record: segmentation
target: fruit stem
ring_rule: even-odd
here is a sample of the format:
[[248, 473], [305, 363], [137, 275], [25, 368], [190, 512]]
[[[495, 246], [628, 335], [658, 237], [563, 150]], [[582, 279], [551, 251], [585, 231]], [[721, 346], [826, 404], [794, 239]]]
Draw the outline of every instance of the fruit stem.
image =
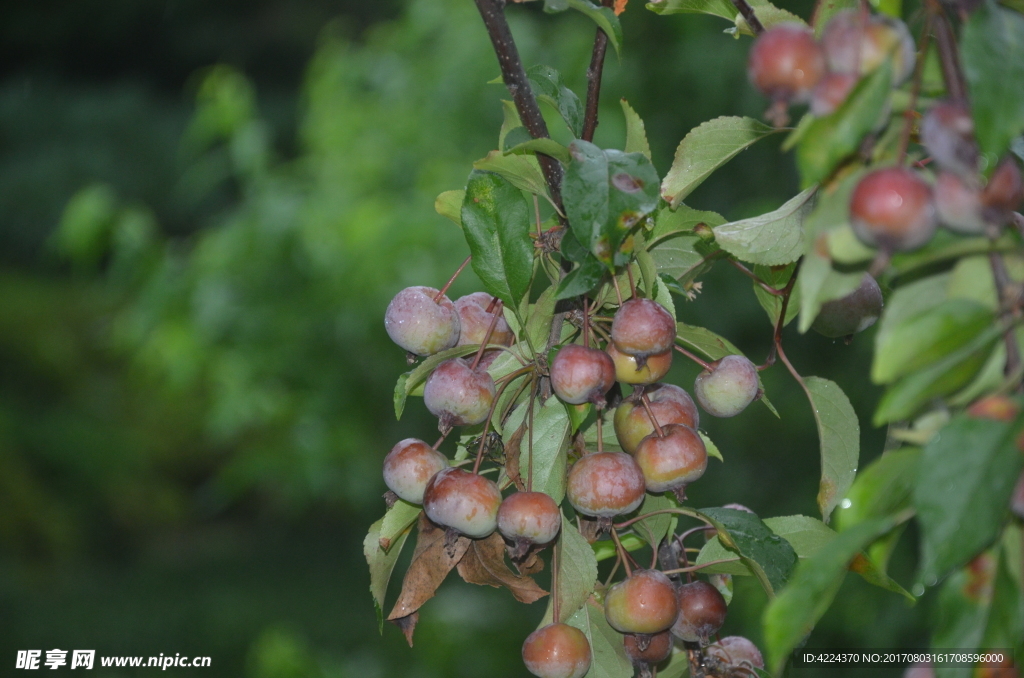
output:
[[513, 380], [509, 379], [497, 391], [488, 411], [483, 432], [481, 438], [473, 469], [474, 474], [478, 473], [481, 462], [487, 436], [491, 420], [500, 398], [508, 386]]
[[733, 259], [728, 259], [729, 263], [753, 280], [761, 289], [770, 294], [776, 296], [783, 296], [783, 291], [772, 287], [763, 281], [752, 271], [739, 262]]
[[610, 531], [613, 540], [618, 551], [619, 551], [622, 558], [622, 563], [626, 571], [627, 578], [632, 577], [632, 570], [629, 564], [629, 555], [623, 547], [614, 527]]
[[683, 515], [700, 520], [710, 527], [714, 525], [695, 510], [680, 507], [678, 508], [660, 509], [636, 516], [623, 522], [614, 524], [613, 527], [617, 529], [624, 529], [637, 522], [648, 518], [655, 515], [666, 514], [672, 514]]
[[529, 421], [528, 442], [528, 452], [529, 456], [528, 463], [528, 473], [526, 486], [527, 492], [532, 492], [533, 467], [534, 455], [533, 450], [534, 428], [534, 406], [536, 401], [538, 381], [534, 379], [531, 389], [531, 393], [528, 405], [528, 417]]
[[707, 370], [713, 369], [712, 365], [685, 349], [678, 345], [674, 345], [675, 350], [692, 360], [702, 367]]
[[603, 418], [601, 413], [599, 412], [596, 420], [597, 434], [597, 452], [602, 454], [603, 450]]
[[637, 298], [637, 290], [634, 278], [632, 271], [631, 265], [627, 264], [626, 266], [626, 270], [630, 286], [631, 294], [633, 298]]
[[[1003, 259], [998, 253], [990, 252], [989, 257], [990, 266], [992, 270], [999, 304], [1002, 313], [1008, 317], [1013, 313], [1009, 310], [1004, 310], [1008, 300], [1008, 292], [1012, 284]], [[1007, 356], [1004, 375], [1008, 377], [1016, 374], [1021, 363], [1021, 355], [1016, 339], [1015, 324], [1011, 323], [1004, 335]], [[1021, 388], [1018, 384], [1017, 389]]]
[[450, 432], [450, 430], [440, 436], [440, 438], [436, 441], [432, 447], [432, 449], [436, 451], [442, 443], [447, 437]]
[[561, 538], [552, 550], [552, 589], [551, 593], [552, 599], [552, 614], [554, 623], [561, 623], [560, 607], [559, 584], [560, 575], [559, 571], [560, 561], [560, 554], [562, 541]]
[[613, 286], [616, 294], [619, 306], [621, 306], [623, 302], [623, 297], [619, 285], [617, 277], [613, 273], [612, 278]]
[[[493, 312], [492, 318], [485, 335], [470, 367], [471, 371], [475, 371], [480, 361], [485, 349], [489, 343], [496, 325], [502, 314], [502, 302], [498, 300]], [[494, 305], [494, 300], [488, 308]]]
[[439, 303], [455, 280], [470, 262], [472, 258], [470, 254], [462, 263], [434, 298], [434, 303]]
[[775, 362], [777, 350], [781, 350], [782, 331], [784, 327], [790, 300], [803, 260], [803, 256], [797, 261], [792, 274], [786, 285], [782, 290], [782, 296], [783, 298], [778, 318], [774, 329], [772, 346], [769, 353], [763, 365], [757, 367], [758, 372], [764, 370], [772, 366]]
[[649, 418], [655, 429], [659, 438], [664, 438], [665, 436], [664, 432], [656, 418], [651, 408], [649, 398], [646, 392], [641, 392], [640, 400]]
[[755, 36], [759, 35], [765, 31], [764, 26], [756, 16], [754, 10], [746, 0], [732, 0], [732, 3], [744, 18], [750, 27], [752, 32]]
[[597, 334], [603, 338], [606, 342], [611, 343], [610, 336], [605, 331], [600, 328], [595, 324], [591, 325], [591, 329]]
[[924, 67], [931, 37], [931, 30], [934, 16], [928, 12], [919, 42], [920, 47], [915, 68], [909, 105], [904, 112], [904, 124], [900, 135], [897, 158], [897, 164], [901, 166], [905, 164], [907, 151], [917, 103], [922, 85]]
[[616, 549], [616, 559], [614, 564], [604, 584], [605, 589], [609, 586], [622, 562], [621, 553], [620, 555]]
[[691, 535], [697, 532], [701, 532], [708, 528], [705, 526], [697, 526], [686, 531], [675, 537], [675, 540], [681, 545], [683, 544], [685, 539]]
[[[592, 142], [598, 123], [598, 108], [604, 62], [607, 50], [608, 36], [601, 28], [597, 28], [592, 53], [592, 57], [587, 72], [588, 85], [584, 118], [581, 135], [582, 140]], [[601, 4], [605, 7], [611, 7], [613, 3], [609, 0], [602, 0]]]
[[669, 570], [662, 571], [665, 575], [689, 573], [695, 572], [714, 565], [737, 562], [741, 559], [738, 557], [733, 557], [707, 562], [702, 564]]
[[959, 59], [955, 36], [944, 9], [938, 0], [927, 0], [929, 13], [935, 18], [934, 28], [941, 68], [948, 96], [953, 100], [962, 103], [967, 101], [967, 90]]
[[584, 314], [583, 329], [584, 347], [589, 348], [590, 346], [590, 310], [588, 301], [586, 297], [583, 297], [583, 307]]

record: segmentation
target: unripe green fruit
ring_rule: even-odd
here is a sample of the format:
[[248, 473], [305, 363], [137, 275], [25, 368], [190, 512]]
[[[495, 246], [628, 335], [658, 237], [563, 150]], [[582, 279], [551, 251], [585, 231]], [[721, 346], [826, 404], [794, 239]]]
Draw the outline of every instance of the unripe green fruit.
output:
[[385, 328], [392, 340], [403, 349], [417, 355], [427, 356], [455, 346], [459, 338], [461, 328], [458, 313], [451, 301], [445, 296], [435, 303], [434, 297], [440, 292], [436, 289], [423, 286], [416, 286], [403, 289], [390, 301], [385, 314]]
[[625, 634], [623, 638], [624, 647], [626, 654], [634, 665], [643, 663], [648, 665], [660, 663], [670, 656], [673, 648], [672, 634], [668, 630], [645, 637], [643, 641], [647, 643], [645, 648], [641, 649], [642, 644], [636, 634]]
[[857, 237], [868, 245], [891, 251], [909, 251], [919, 248], [931, 239], [937, 226], [936, 212], [930, 186], [910, 169], [903, 167], [891, 167], [871, 172], [864, 176], [853, 191], [850, 204], [850, 223]]
[[658, 570], [636, 570], [626, 579], [613, 585], [608, 591], [605, 597], [605, 612], [608, 623], [615, 629], [622, 633], [654, 634], [668, 629], [674, 622], [678, 613], [678, 606], [675, 587], [669, 578]]
[[702, 476], [706, 469], [708, 456], [704, 442], [695, 430], [687, 426], [674, 424], [662, 427], [663, 436], [653, 433], [642, 440], [634, 453], [634, 457], [643, 473], [648, 492], [658, 493], [670, 490], [679, 491]]
[[461, 330], [457, 345], [482, 344], [494, 317], [498, 314], [498, 318], [488, 344], [511, 345], [514, 340], [514, 335], [503, 316], [494, 312], [488, 312], [487, 309], [495, 298], [485, 292], [477, 292], [458, 298], [454, 304], [459, 316]]
[[774, 100], [790, 102], [801, 102], [806, 100], [813, 88], [826, 71], [824, 55], [812, 32], [802, 25], [794, 23], [782, 23], [772, 27], [756, 38], [750, 50], [748, 61], [748, 76], [752, 84], [764, 94]]
[[873, 277], [865, 273], [859, 286], [855, 291], [839, 299], [829, 301], [823, 304], [816, 319], [812, 325], [812, 329], [827, 337], [835, 338], [847, 336], [863, 331], [873, 325], [881, 314], [883, 303], [881, 290]]
[[585, 634], [574, 627], [561, 623], [554, 623], [537, 630], [530, 634], [524, 642], [522, 650], [523, 661], [530, 673], [541, 678], [582, 678], [589, 670], [591, 662], [591, 649]]
[[536, 544], [546, 544], [554, 540], [561, 528], [561, 513], [555, 501], [548, 495], [542, 492], [515, 492], [507, 497], [502, 503], [497, 514], [497, 524], [499, 532], [506, 538], [513, 541], [523, 540]]
[[763, 656], [757, 647], [747, 638], [740, 636], [727, 636], [708, 646], [704, 652], [708, 655], [714, 657], [730, 668], [744, 668], [748, 669], [759, 668], [764, 668]]
[[[647, 388], [644, 392], [650, 401], [651, 411], [659, 425], [682, 424], [695, 429], [699, 426], [699, 413], [693, 400], [685, 390], [673, 384], [658, 384]], [[616, 408], [613, 421], [617, 439], [624, 451], [633, 454], [642, 439], [655, 432], [654, 425], [642, 402], [628, 398]]]
[[951, 172], [941, 172], [937, 175], [934, 193], [937, 215], [943, 226], [955, 232], [967, 235], [978, 235], [984, 233], [987, 225], [985, 221], [980, 189], [970, 184], [959, 176]]
[[611, 517], [633, 511], [642, 503], [645, 493], [643, 473], [632, 457], [624, 453], [612, 452], [600, 452], [586, 455], [576, 462], [568, 473], [566, 495], [577, 512], [594, 517]]
[[894, 86], [904, 82], [913, 72], [916, 50], [912, 36], [903, 22], [888, 16], [863, 14], [859, 9], [849, 9], [836, 13], [828, 22], [821, 36], [821, 42], [828, 68], [831, 72], [861, 75], [869, 74], [886, 61], [892, 65]]
[[414, 504], [422, 504], [425, 487], [432, 476], [441, 470], [448, 467], [448, 459], [423, 441], [410, 438], [399, 441], [385, 458], [383, 472], [384, 480], [389, 489], [402, 499]]
[[473, 371], [465, 360], [457, 358], [442, 362], [427, 379], [424, 389], [424, 402], [428, 410], [440, 419], [442, 431], [454, 426], [474, 425], [481, 423], [486, 419], [495, 395], [495, 387], [493, 379], [487, 371]]
[[694, 387], [694, 394], [698, 402], [705, 411], [717, 417], [730, 417], [739, 414], [757, 397], [759, 390], [757, 370], [750, 360], [740, 355], [729, 355], [712, 364], [711, 370], [705, 370], [697, 377]]
[[684, 641], [706, 644], [709, 637], [717, 632], [724, 623], [728, 609], [725, 601], [720, 592], [707, 582], [699, 580], [678, 587], [679, 616], [671, 628], [672, 634]]
[[576, 344], [569, 344], [560, 349], [552, 362], [550, 370], [551, 385], [556, 395], [564, 402], [575, 405], [590, 402], [604, 406], [604, 396], [615, 383], [615, 366], [611, 358], [606, 352]]
[[606, 346], [606, 351], [611, 358], [615, 366], [616, 380], [625, 383], [637, 385], [645, 385], [657, 382], [667, 374], [672, 364], [673, 351], [671, 349], [661, 354], [647, 356], [644, 365], [639, 368], [639, 358], [619, 351], [612, 342]]
[[436, 473], [428, 482], [424, 491], [423, 508], [428, 518], [438, 525], [451, 528], [468, 537], [483, 538], [494, 532], [497, 526], [497, 515], [502, 499], [499, 489], [493, 481], [458, 467], [450, 467]]
[[651, 299], [634, 298], [624, 302], [614, 315], [611, 331], [612, 342], [619, 351], [632, 356], [643, 357], [663, 353], [671, 349], [674, 343], [677, 331], [675, 320], [665, 308]]

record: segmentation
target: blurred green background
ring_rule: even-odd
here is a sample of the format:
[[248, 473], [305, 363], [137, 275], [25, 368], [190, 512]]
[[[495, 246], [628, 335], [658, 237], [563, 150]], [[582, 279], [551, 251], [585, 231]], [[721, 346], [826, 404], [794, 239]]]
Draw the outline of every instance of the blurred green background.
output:
[[[170, 672], [249, 677], [523, 676], [519, 645], [542, 615], [544, 603], [520, 607], [506, 592], [450, 580], [424, 609], [412, 650], [391, 625], [379, 636], [360, 545], [367, 526], [383, 512], [380, 462], [395, 440], [430, 435], [436, 424], [417, 400], [396, 423], [390, 397], [405, 356], [384, 334], [382, 315], [389, 298], [404, 285], [441, 285], [469, 251], [456, 228], [432, 210], [438, 192], [463, 186], [472, 162], [495, 147], [504, 90], [483, 27], [470, 0], [220, 0], [50, 0], [6, 6], [0, 30], [0, 660], [8, 676], [18, 649], [96, 649], [99, 655], [208, 654], [213, 667]], [[625, 131], [617, 98], [625, 96], [646, 122], [657, 168], [667, 171], [675, 145], [690, 128], [717, 115], [760, 115], [767, 104], [746, 85], [744, 64], [749, 42], [722, 35], [723, 21], [701, 16], [655, 17], [634, 0], [623, 18], [625, 53], [608, 59], [597, 144], [621, 148]], [[742, 502], [764, 516], [815, 513], [819, 454], [811, 412], [796, 384], [777, 366], [763, 379], [782, 421], [758, 405], [731, 421], [705, 418], [705, 427], [725, 455], [690, 492], [696, 506]], [[810, 643], [816, 647], [926, 647], [931, 595], [915, 606], [851, 577]], [[688, 204], [739, 218], [775, 208], [798, 190], [792, 163], [773, 138], [744, 153], [689, 197]], [[835, 379], [848, 393], [863, 421], [863, 463], [881, 453], [886, 433], [867, 424], [879, 391], [867, 381], [871, 331], [847, 345], [787, 330], [787, 352], [802, 372]], [[706, 277], [696, 302], [676, 301], [682, 319], [720, 332], [760, 361], [771, 333], [747, 279], [721, 266]], [[579, 14], [545, 15], [533, 3], [508, 9], [525, 63], [554, 65], [582, 96], [594, 25]], [[723, 632], [759, 637], [763, 593], [750, 581], [738, 580], [734, 609]], [[913, 570], [915, 535], [908, 532], [894, 558], [893, 575], [906, 585]], [[899, 670], [859, 672], [803, 670], [797, 676], [897, 675]], [[689, 388], [697, 370], [678, 361], [670, 380]], [[453, 286], [452, 298], [479, 288], [469, 271]], [[808, 17], [809, 1], [781, 4]]]

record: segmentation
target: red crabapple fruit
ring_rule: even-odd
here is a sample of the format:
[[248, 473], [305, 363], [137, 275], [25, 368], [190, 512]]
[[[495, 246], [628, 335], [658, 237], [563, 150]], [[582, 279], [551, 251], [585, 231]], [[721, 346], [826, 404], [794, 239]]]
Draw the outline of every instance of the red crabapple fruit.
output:
[[400, 498], [414, 504], [422, 504], [424, 489], [432, 476], [448, 466], [447, 458], [425, 442], [417, 439], [407, 438], [396, 444], [384, 460], [383, 474], [386, 485]]
[[648, 356], [642, 364], [639, 357], [620, 352], [613, 343], [609, 342], [605, 350], [611, 358], [615, 367], [616, 380], [625, 383], [637, 385], [643, 385], [655, 383], [665, 376], [671, 367], [673, 354], [671, 349], [661, 354]]
[[449, 467], [438, 472], [428, 482], [423, 494], [423, 508], [428, 518], [438, 525], [453, 529], [466, 536], [474, 538], [483, 538], [494, 532], [497, 526], [497, 517], [502, 498], [499, 489], [493, 481], [458, 467]]
[[707, 655], [714, 657], [730, 668], [744, 668], [748, 669], [759, 668], [764, 668], [763, 656], [755, 644], [743, 636], [727, 636], [708, 646], [705, 650]]
[[968, 179], [972, 178], [977, 174], [979, 153], [977, 144], [975, 140], [973, 119], [965, 104], [954, 101], [936, 103], [924, 116], [920, 128], [921, 141], [940, 168]]
[[643, 473], [633, 458], [625, 453], [613, 452], [600, 452], [586, 455], [574, 464], [568, 474], [566, 492], [568, 499], [577, 512], [593, 517], [608, 518], [633, 511], [642, 503], [645, 493], [645, 487]]
[[[661, 427], [673, 424], [683, 424], [695, 429], [699, 426], [699, 412], [693, 400], [685, 390], [672, 384], [662, 384], [647, 387], [644, 392], [648, 396], [651, 413]], [[633, 398], [624, 401], [616, 408], [613, 421], [617, 438], [624, 451], [633, 454], [642, 439], [656, 431], [644, 404]]]
[[740, 355], [728, 355], [711, 365], [711, 369], [706, 369], [695, 379], [694, 394], [698, 402], [705, 411], [716, 417], [731, 417], [740, 413], [758, 396], [759, 388], [757, 369], [749, 359]]
[[811, 93], [810, 110], [815, 116], [822, 117], [835, 112], [845, 101], [856, 85], [859, 79], [857, 75], [844, 73], [829, 73], [821, 78]]
[[937, 215], [941, 224], [954, 232], [970, 235], [982, 234], [986, 229], [986, 225], [980, 190], [957, 174], [947, 171], [942, 171], [937, 175], [934, 192]]
[[427, 379], [424, 389], [424, 402], [428, 410], [440, 419], [440, 427], [444, 432], [454, 426], [476, 425], [482, 422], [486, 419], [495, 395], [495, 387], [493, 379], [487, 371], [472, 370], [467, 362], [459, 357], [442, 362]]
[[824, 303], [812, 325], [812, 329], [827, 337], [835, 338], [849, 336], [867, 329], [877, 321], [882, 311], [883, 301], [881, 290], [873, 277], [865, 272], [858, 288], [846, 296]]
[[[558, 506], [550, 496], [542, 492], [528, 492], [524, 491], [511, 494], [502, 502], [497, 515], [497, 526], [500, 533], [517, 546], [549, 543], [555, 539], [561, 527], [561, 513]], [[521, 555], [526, 555], [524, 547]]]
[[634, 298], [624, 302], [614, 315], [611, 331], [612, 342], [620, 352], [642, 358], [652, 355], [664, 353], [672, 348], [677, 332], [676, 323], [671, 313], [655, 301], [643, 298]]
[[459, 316], [461, 330], [457, 345], [479, 344], [483, 342], [494, 316], [499, 315], [490, 339], [489, 344], [511, 345], [514, 340], [514, 335], [504, 317], [496, 312], [487, 310], [492, 304], [495, 298], [485, 292], [477, 292], [458, 298], [454, 303]]
[[561, 348], [553, 360], [550, 369], [551, 385], [556, 395], [564, 402], [576, 405], [588, 402], [603, 406], [605, 395], [615, 383], [615, 364], [607, 353], [598, 349], [589, 348], [576, 344], [570, 344]]
[[699, 479], [705, 473], [708, 457], [706, 447], [702, 439], [694, 429], [684, 425], [674, 424], [662, 427], [663, 437], [653, 433], [642, 440], [636, 449], [634, 456], [643, 473], [647, 490], [653, 493], [658, 493], [671, 490], [681, 495], [687, 485]]
[[997, 166], [981, 194], [981, 200], [986, 221], [997, 226], [1001, 226], [1008, 222], [1011, 215], [1024, 199], [1024, 186], [1019, 168], [1014, 160], [1010, 158], [1006, 158]]
[[930, 240], [936, 229], [936, 214], [931, 187], [915, 173], [904, 167], [891, 167], [873, 171], [864, 176], [855, 188], [851, 197], [850, 212], [851, 225], [858, 238], [868, 245], [891, 251], [910, 251], [923, 245]]
[[904, 23], [900, 20], [885, 16], [865, 14], [858, 9], [850, 9], [836, 13], [828, 22], [821, 36], [821, 44], [829, 72], [862, 75], [870, 73], [887, 60], [892, 66], [893, 84], [897, 85], [905, 81], [913, 72], [916, 50], [913, 39]]
[[445, 295], [437, 302], [433, 300], [439, 293], [438, 289], [422, 286], [404, 288], [390, 302], [385, 313], [385, 327], [390, 338], [402, 348], [411, 353], [422, 356], [430, 355], [455, 346], [459, 338], [461, 328], [458, 313], [453, 304]]
[[530, 634], [524, 642], [522, 650], [523, 660], [530, 673], [541, 678], [581, 678], [588, 672], [591, 662], [591, 649], [585, 634], [578, 629], [563, 623], [554, 623], [537, 630]]
[[[634, 665], [645, 664], [657, 664], [668, 658], [673, 648], [673, 640], [670, 632], [668, 630], [648, 636], [626, 633], [623, 638], [624, 647], [626, 654]], [[642, 650], [641, 647], [646, 641], [647, 645]]]
[[718, 631], [724, 623], [727, 612], [727, 605], [721, 593], [710, 584], [701, 579], [678, 587], [679, 614], [671, 630], [674, 635], [684, 641], [706, 644], [709, 637]]
[[774, 26], [756, 38], [750, 50], [748, 61], [748, 75], [752, 84], [765, 95], [776, 101], [801, 102], [808, 98], [812, 89], [826, 72], [824, 55], [812, 32], [805, 27], [795, 23], [782, 23]]
[[655, 634], [669, 629], [675, 621], [678, 613], [678, 605], [675, 586], [667, 576], [658, 570], [635, 570], [630, 577], [613, 585], [608, 591], [605, 597], [605, 613], [608, 624], [621, 633], [640, 634]]

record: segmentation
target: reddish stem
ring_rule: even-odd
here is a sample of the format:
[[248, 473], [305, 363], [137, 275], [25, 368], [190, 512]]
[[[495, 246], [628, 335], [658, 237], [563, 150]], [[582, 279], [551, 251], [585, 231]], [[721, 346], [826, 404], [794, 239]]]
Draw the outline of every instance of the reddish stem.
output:
[[492, 315], [492, 319], [473, 361], [470, 367], [471, 370], [476, 370], [486, 347], [489, 343], [494, 330], [502, 312], [502, 302], [498, 299], [497, 306]]
[[434, 298], [434, 303], [439, 303], [446, 293], [449, 288], [464, 269], [471, 261], [471, 255], [466, 258], [447, 282]]
[[675, 350], [692, 360], [705, 369], [710, 370], [712, 369], [712, 365], [677, 344], [678, 345], [674, 345]]
[[642, 392], [640, 398], [642, 404], [651, 422], [652, 423], [659, 438], [664, 438], [664, 432], [657, 420], [650, 406], [649, 398], [646, 392]]
[[929, 12], [926, 19], [919, 42], [920, 46], [914, 73], [910, 101], [908, 107], [904, 113], [904, 125], [900, 135], [897, 165], [905, 164], [906, 157], [914, 115], [922, 84], [924, 67], [931, 37], [931, 29], [933, 17]]
[[627, 578], [632, 576], [632, 571], [629, 563], [630, 557], [628, 553], [624, 548], [620, 540], [614, 527], [610, 531], [613, 540], [617, 549], [620, 553], [625, 571], [626, 569]]

